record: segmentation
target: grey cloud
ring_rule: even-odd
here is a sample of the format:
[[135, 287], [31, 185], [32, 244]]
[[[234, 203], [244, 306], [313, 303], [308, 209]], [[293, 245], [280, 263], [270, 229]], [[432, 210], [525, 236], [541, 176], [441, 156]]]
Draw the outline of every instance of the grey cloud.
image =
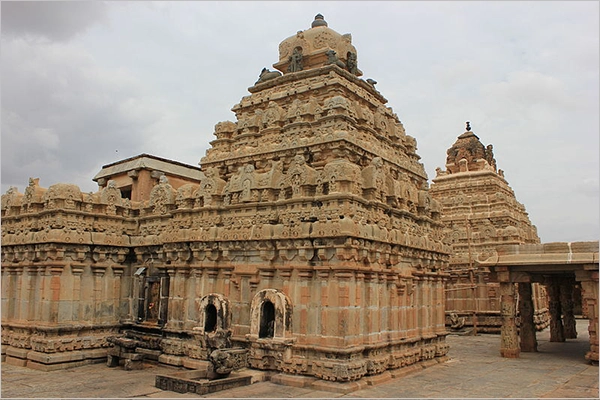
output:
[[[58, 44], [41, 46], [37, 44], [17, 40], [3, 43], [3, 58], [2, 75], [2, 188], [10, 186], [22, 187], [27, 184], [21, 180], [25, 173], [30, 176], [40, 176], [44, 185], [55, 184], [57, 175], [64, 182], [64, 171], [71, 171], [70, 182], [91, 188], [95, 187], [88, 172], [98, 167], [98, 158], [108, 162], [115, 158], [127, 157], [142, 152], [145, 132], [161, 117], [160, 107], [154, 99], [144, 97], [144, 89], [137, 80], [126, 73], [101, 68], [95, 65], [79, 49]], [[79, 176], [84, 171], [88, 174], [84, 177]]]
[[[556, 229], [566, 222], [595, 220], [584, 232], [598, 232], [597, 204], [598, 187], [591, 182], [574, 187], [598, 167], [598, 5], [590, 2], [465, 2], [345, 2], [343, 8], [336, 2], [115, 2], [109, 3], [108, 25], [96, 25], [102, 18], [87, 15], [66, 39], [83, 32], [72, 41], [44, 40], [24, 40], [41, 29], [12, 27], [12, 36], [3, 36], [2, 187], [27, 184], [27, 175], [40, 176], [43, 187], [57, 182], [88, 183], [101, 165], [144, 152], [196, 165], [213, 138], [214, 123], [235, 118], [231, 110], [256, 80], [260, 70], [278, 61], [278, 43], [300, 30], [308, 29], [315, 14], [322, 13], [333, 30], [351, 34], [365, 78], [373, 78], [410, 135], [418, 140], [418, 152], [431, 180], [437, 166], [443, 167], [447, 151], [470, 119], [475, 132], [485, 144], [493, 144], [499, 168], [503, 169], [517, 197], [526, 207], [543, 240], [572, 240], [583, 232], [573, 224]], [[60, 26], [45, 29], [60, 32]]]
[[2, 35], [13, 36], [23, 36], [44, 37], [53, 41], [65, 41], [86, 30], [92, 25], [107, 20], [107, 6], [104, 2], [90, 1], [1, 1], [1, 25]]

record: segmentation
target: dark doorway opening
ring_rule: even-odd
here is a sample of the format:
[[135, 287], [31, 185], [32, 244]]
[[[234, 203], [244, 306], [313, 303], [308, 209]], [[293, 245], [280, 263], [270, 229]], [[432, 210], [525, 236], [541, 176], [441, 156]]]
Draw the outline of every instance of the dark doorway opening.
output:
[[217, 326], [217, 311], [216, 307], [212, 304], [208, 304], [205, 309], [205, 320], [204, 331], [207, 332], [213, 332], [216, 330]]
[[272, 302], [268, 300], [265, 300], [261, 307], [260, 327], [259, 334], [259, 338], [274, 338], [275, 313], [275, 308]]

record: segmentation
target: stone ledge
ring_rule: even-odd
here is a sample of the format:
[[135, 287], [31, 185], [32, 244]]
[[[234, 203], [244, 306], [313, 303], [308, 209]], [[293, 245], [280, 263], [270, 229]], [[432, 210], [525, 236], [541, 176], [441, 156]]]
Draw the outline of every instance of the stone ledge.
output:
[[[161, 350], [154, 350], [138, 347], [135, 351], [136, 353], [143, 354], [145, 358], [149, 360], [158, 361], [159, 358], [161, 354]], [[196, 368], [194, 367], [188, 367], [191, 368]], [[185, 360], [184, 362], [184, 367], [185, 365]]]
[[390, 371], [388, 370], [376, 375], [365, 377], [364, 379], [370, 386], [374, 386], [390, 380], [392, 379], [392, 375]]
[[[57, 364], [61, 364], [70, 365], [75, 362], [89, 360], [96, 360], [96, 362], [100, 362], [104, 361], [107, 355], [107, 349], [93, 349], [91, 350], [87, 350], [73, 351], [61, 353], [43, 353], [35, 351], [30, 351], [27, 356], [27, 358], [30, 362], [48, 365]], [[62, 368], [68, 368], [67, 366]]]
[[281, 373], [272, 376], [270, 380], [273, 383], [288, 386], [302, 388], [309, 387], [318, 380], [317, 378], [308, 376], [298, 375], [292, 375]]
[[422, 368], [424, 369], [429, 368], [438, 364], [438, 361], [435, 359], [431, 359], [429, 360], [425, 360], [420, 363]]
[[26, 367], [27, 365], [27, 360], [10, 356], [5, 356], [5, 362], [8, 364], [21, 367]]
[[61, 370], [77, 367], [93, 363], [91, 360], [85, 360], [69, 362], [62, 363], [56, 364], [46, 364], [30, 360], [27, 360], [25, 367], [46, 372]]
[[31, 349], [16, 348], [16, 347], [9, 346], [6, 350], [6, 356], [10, 356], [15, 358], [26, 359], [28, 355], [28, 353], [32, 351]]
[[186, 357], [187, 358], [183, 358], [182, 363], [183, 367], [190, 369], [199, 370], [206, 370], [211, 363], [210, 362], [205, 360], [193, 359]]
[[310, 388], [317, 390], [346, 394], [363, 389], [367, 388], [368, 384], [365, 379], [360, 379], [362, 380], [347, 382], [334, 382], [330, 381], [318, 380], [314, 382], [310, 385]]
[[306, 388], [342, 394], [347, 394], [354, 391], [364, 389], [370, 386], [375, 386], [393, 379], [401, 378], [413, 373], [444, 363], [451, 359], [447, 356], [443, 356], [421, 361], [408, 366], [395, 369], [388, 370], [376, 375], [366, 376], [356, 381], [344, 382], [335, 382], [318, 379], [312, 376], [296, 375], [281, 373], [275, 374], [269, 378], [272, 383], [293, 387]]
[[183, 366], [184, 361], [184, 358], [180, 356], [171, 355], [165, 354], [163, 354], [158, 357], [158, 361], [161, 363], [180, 367]]
[[391, 377], [394, 379], [404, 377], [412, 373], [417, 372], [422, 370], [423, 368], [418, 362], [417, 364], [413, 364], [405, 367], [397, 368], [399, 369], [390, 370]]

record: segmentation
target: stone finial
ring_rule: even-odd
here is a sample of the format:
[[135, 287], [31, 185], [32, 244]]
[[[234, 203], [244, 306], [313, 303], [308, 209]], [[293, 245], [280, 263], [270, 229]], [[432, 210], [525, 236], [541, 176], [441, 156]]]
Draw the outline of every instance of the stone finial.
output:
[[314, 21], [312, 22], [311, 27], [312, 28], [320, 26], [324, 26], [327, 27], [328, 25], [324, 18], [322, 14], [317, 14], [315, 17]]
[[471, 129], [470, 122], [468, 121], [466, 121], [466, 131], [471, 131]]

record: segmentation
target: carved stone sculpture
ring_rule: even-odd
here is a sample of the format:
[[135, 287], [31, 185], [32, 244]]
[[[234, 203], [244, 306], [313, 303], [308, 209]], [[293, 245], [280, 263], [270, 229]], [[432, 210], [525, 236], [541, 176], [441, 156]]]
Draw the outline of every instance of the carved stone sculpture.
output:
[[277, 71], [271, 71], [267, 68], [263, 68], [259, 76], [259, 78], [255, 84], [261, 83], [269, 80], [274, 79], [282, 75], [281, 72]]
[[303, 59], [302, 52], [300, 48], [295, 48], [289, 60], [290, 63], [288, 67], [288, 72], [297, 72], [302, 70], [303, 69], [302, 60]]

